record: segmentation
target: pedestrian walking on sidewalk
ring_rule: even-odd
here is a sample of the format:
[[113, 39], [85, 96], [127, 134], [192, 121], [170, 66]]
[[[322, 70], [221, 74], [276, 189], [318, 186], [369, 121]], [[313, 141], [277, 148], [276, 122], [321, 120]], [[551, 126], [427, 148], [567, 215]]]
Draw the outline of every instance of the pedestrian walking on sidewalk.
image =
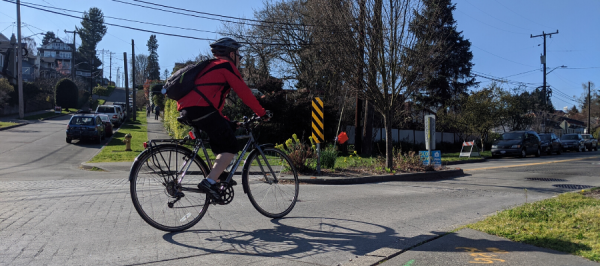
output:
[[155, 120], [158, 120], [160, 112], [160, 108], [157, 104], [154, 109], [155, 115]]
[[150, 105], [146, 105], [147, 117], [148, 117], [151, 111]]

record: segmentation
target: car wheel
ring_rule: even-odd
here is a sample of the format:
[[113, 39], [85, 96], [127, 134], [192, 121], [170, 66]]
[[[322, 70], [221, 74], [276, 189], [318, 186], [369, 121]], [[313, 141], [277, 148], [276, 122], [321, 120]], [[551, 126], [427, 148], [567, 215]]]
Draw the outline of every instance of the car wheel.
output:
[[524, 158], [528, 155], [527, 154], [524, 148], [523, 150], [522, 148], [521, 153], [520, 157], [522, 158]]
[[557, 149], [557, 153], [559, 156], [562, 152], [563, 148], [561, 147], [559, 147], [558, 151]]
[[101, 144], [102, 140], [102, 136], [100, 134], [97, 139], [98, 139], [97, 142], [97, 144]]
[[598, 151], [598, 147], [597, 145], [594, 149], [594, 151]]
[[541, 150], [542, 149], [538, 148], [536, 153], [535, 156], [536, 157], [540, 157], [541, 155]]
[[578, 148], [577, 152], [582, 152], [583, 148], [580, 146], [578, 146]]
[[553, 148], [549, 147], [546, 152], [548, 154], [546, 155], [551, 155], [552, 153], [552, 149]]
[[71, 139], [70, 138], [66, 138], [66, 142], [69, 143], [71, 143]]

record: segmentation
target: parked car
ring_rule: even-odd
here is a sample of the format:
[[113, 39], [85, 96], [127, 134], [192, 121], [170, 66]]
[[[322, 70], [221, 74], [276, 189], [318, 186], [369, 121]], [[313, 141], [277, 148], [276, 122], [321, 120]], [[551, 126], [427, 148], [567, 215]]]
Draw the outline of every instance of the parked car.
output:
[[541, 140], [541, 143], [542, 151], [549, 155], [550, 155], [554, 152], [558, 154], [561, 154], [563, 149], [561, 141], [554, 133], [541, 133], [539, 134], [538, 134]]
[[589, 151], [593, 151], [591, 150], [598, 151], [598, 140], [594, 138], [591, 134], [581, 134], [581, 135], [585, 141], [585, 146], [588, 152]]
[[73, 139], [83, 140], [81, 139], [88, 139], [97, 141], [97, 143], [101, 143], [105, 136], [105, 126], [98, 114], [74, 114], [71, 118], [67, 126], [66, 135], [66, 142], [70, 144]]
[[113, 127], [109, 117], [105, 114], [99, 114], [99, 116], [104, 124], [105, 126], [105, 136], [107, 137], [111, 137], [113, 134]]
[[124, 118], [125, 120], [128, 116], [128, 111], [126, 107], [126, 103], [124, 102], [114, 102], [113, 105], [117, 105], [120, 106], [124, 113]]
[[125, 120], [126, 119], [125, 116], [125, 112], [123, 108], [119, 105], [114, 105], [117, 109], [119, 113], [120, 119], [120, 124], [122, 124]]
[[579, 134], [566, 134], [561, 136], [561, 141], [563, 145], [563, 150], [567, 151], [568, 150], [574, 150], [578, 152], [585, 150], [585, 141], [581, 135]]
[[105, 114], [109, 116], [110, 120], [113, 124], [113, 125], [118, 126], [121, 122], [120, 115], [118, 109], [113, 105], [101, 105], [97, 107], [96, 112], [96, 113], [100, 114], [101, 113]]
[[492, 153], [492, 157], [506, 156], [507, 155], [518, 156], [522, 158], [526, 157], [528, 155], [533, 154], [538, 158], [541, 154], [541, 142], [540, 138], [536, 132], [532, 131], [512, 131], [503, 134], [501, 138], [496, 140], [493, 142], [491, 151]]

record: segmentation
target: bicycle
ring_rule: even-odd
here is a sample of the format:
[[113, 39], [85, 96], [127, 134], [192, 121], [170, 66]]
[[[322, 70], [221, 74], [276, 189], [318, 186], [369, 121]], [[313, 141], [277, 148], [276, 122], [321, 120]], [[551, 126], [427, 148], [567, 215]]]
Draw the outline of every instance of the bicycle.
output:
[[[198, 189], [197, 185], [209, 175], [210, 169], [198, 153], [201, 148], [208, 164], [212, 166], [208, 153], [200, 136], [200, 130], [194, 127], [184, 139], [155, 139], [143, 144], [147, 148], [137, 156], [131, 168], [129, 177], [131, 197], [136, 210], [143, 220], [157, 229], [170, 232], [186, 230], [199, 222], [206, 212], [210, 204], [217, 204], [211, 197]], [[257, 211], [269, 218], [280, 218], [289, 214], [297, 202], [299, 190], [298, 175], [289, 157], [281, 150], [274, 148], [273, 144], [257, 144], [252, 131], [262, 120], [256, 116], [249, 118], [245, 117], [240, 127], [244, 129], [246, 133], [235, 138], [242, 139], [248, 138], [247, 143], [235, 161], [227, 178], [220, 181], [220, 192], [222, 200], [219, 204], [223, 205], [231, 203], [234, 197], [234, 186], [238, 184], [233, 178], [242, 160], [251, 147], [252, 148], [244, 162], [241, 175], [243, 190]], [[183, 145], [193, 143], [192, 151]]]

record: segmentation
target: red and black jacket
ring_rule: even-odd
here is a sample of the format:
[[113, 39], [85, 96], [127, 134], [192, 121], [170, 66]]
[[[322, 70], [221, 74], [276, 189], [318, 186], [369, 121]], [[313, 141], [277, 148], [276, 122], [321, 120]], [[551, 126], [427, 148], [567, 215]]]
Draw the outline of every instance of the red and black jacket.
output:
[[[222, 110], [227, 96], [232, 88], [245, 104], [249, 107], [259, 116], [264, 116], [266, 112], [259, 103], [248, 86], [244, 82], [238, 70], [230, 61], [223, 59], [216, 59], [211, 62], [203, 71], [199, 73], [195, 81], [198, 90], [201, 91], [218, 111], [222, 115]], [[184, 108], [195, 106], [211, 106], [211, 104], [206, 102], [203, 97], [197, 93], [192, 91], [177, 102], [177, 110], [180, 111]]]

